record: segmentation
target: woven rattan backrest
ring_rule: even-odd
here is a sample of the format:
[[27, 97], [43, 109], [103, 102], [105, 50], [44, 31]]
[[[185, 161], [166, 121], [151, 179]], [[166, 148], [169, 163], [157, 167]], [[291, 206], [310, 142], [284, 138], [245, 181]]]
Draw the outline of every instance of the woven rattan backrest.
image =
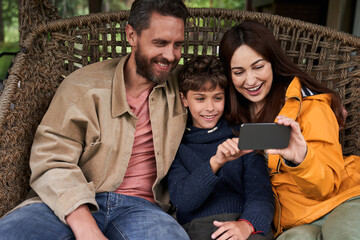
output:
[[[0, 216], [23, 200], [28, 190], [29, 169], [28, 165], [30, 149], [35, 131], [57, 88], [65, 76], [81, 67], [101, 60], [123, 56], [131, 50], [126, 41], [124, 28], [127, 22], [128, 10], [108, 13], [100, 13], [68, 19], [55, 20], [39, 26], [31, 33], [27, 37], [23, 43], [24, 49], [16, 58], [9, 77], [5, 83], [5, 88], [0, 97]], [[233, 10], [209, 9], [190, 9], [191, 15], [187, 22], [183, 56], [185, 60], [191, 56], [204, 54], [217, 55], [219, 41], [226, 30], [245, 19], [257, 20], [267, 25], [273, 32], [288, 56], [302, 68], [323, 83], [339, 92], [343, 104], [348, 111], [347, 124], [346, 128], [342, 131], [340, 140], [343, 146], [345, 154], [360, 154], [359, 148], [360, 68], [360, 42], [359, 38], [323, 27], [303, 22], [268, 14]]]
[[19, 43], [21, 47], [24, 41], [29, 33], [33, 31], [36, 26], [42, 23], [47, 22], [52, 20], [61, 19], [54, 4], [52, 4], [53, 0], [18, 0], [19, 22], [19, 32], [20, 34], [19, 39]]

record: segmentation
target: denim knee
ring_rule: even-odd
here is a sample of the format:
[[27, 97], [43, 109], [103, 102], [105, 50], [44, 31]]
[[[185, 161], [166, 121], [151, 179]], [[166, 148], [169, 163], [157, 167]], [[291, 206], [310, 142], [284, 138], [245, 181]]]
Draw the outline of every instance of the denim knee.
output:
[[55, 239], [63, 240], [66, 239], [74, 239], [74, 235], [69, 227], [61, 222], [47, 206], [43, 203], [34, 203], [20, 208], [10, 213], [4, 217], [0, 221], [0, 240], [22, 240]]

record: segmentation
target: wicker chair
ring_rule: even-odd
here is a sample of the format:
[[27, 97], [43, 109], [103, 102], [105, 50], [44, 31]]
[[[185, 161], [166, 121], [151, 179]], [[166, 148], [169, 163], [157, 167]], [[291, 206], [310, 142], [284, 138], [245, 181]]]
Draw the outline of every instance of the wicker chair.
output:
[[[17, 56], [11, 69], [9, 78], [5, 82], [5, 87], [0, 96], [0, 217], [24, 199], [29, 191], [29, 152], [33, 139], [34, 133], [56, 90], [63, 78], [80, 67], [105, 59], [119, 57], [125, 55], [130, 49], [126, 39], [124, 28], [127, 22], [128, 11], [92, 14], [68, 19], [60, 19], [51, 4], [44, 4], [38, 11], [40, 17], [44, 16], [38, 21], [30, 21], [25, 17], [21, 18], [20, 27], [21, 33], [20, 45], [22, 50]], [[271, 29], [288, 56], [302, 68], [316, 79], [339, 93], [343, 104], [348, 111], [347, 124], [346, 128], [340, 132], [340, 141], [346, 155], [353, 154], [360, 155], [360, 126], [359, 122], [360, 114], [360, 38], [324, 27], [300, 21], [269, 14], [234, 10], [214, 9], [190, 9], [191, 15], [186, 24], [185, 42], [183, 52], [184, 61], [192, 56], [205, 54], [216, 55], [218, 50], [218, 44], [224, 32], [235, 24], [247, 19], [256, 20], [263, 23]], [[31, 7], [23, 5], [22, 12], [36, 15]], [[47, 1], [31, 0], [20, 0], [25, 4], [26, 2], [47, 3]]]

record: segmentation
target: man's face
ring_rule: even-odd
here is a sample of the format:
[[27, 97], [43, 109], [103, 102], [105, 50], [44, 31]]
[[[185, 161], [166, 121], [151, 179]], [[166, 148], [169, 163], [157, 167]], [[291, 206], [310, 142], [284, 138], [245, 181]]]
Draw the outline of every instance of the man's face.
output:
[[149, 28], [142, 31], [140, 35], [137, 35], [136, 44], [133, 48], [135, 54], [136, 70], [137, 74], [155, 83], [161, 83], [167, 80], [170, 73], [177, 65], [181, 57], [181, 50], [184, 39], [184, 24], [182, 19], [169, 16], [164, 16], [155, 12], [151, 16]]

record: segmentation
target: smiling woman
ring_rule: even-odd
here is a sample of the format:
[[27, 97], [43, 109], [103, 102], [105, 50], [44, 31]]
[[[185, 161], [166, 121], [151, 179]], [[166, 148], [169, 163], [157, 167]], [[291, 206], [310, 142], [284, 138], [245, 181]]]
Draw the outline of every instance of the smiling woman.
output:
[[241, 45], [234, 53], [235, 56], [242, 56], [241, 58], [233, 57], [231, 60], [231, 75], [235, 89], [241, 94], [248, 100], [252, 102], [250, 109], [251, 115], [256, 116], [260, 113], [266, 102], [266, 98], [272, 86], [273, 80], [273, 75], [271, 63], [247, 45]]
[[[342, 148], [339, 142], [339, 128], [344, 126], [346, 113], [342, 109], [339, 94], [316, 81], [302, 70], [289, 59], [283, 51], [270, 30], [259, 22], [248, 20], [233, 27], [224, 34], [219, 47], [219, 55], [225, 66], [230, 83], [226, 93], [229, 97], [228, 108], [226, 114], [228, 121], [234, 124], [276, 122], [281, 125], [289, 126], [292, 130], [289, 145], [283, 149], [269, 149], [265, 150], [268, 166], [271, 171], [270, 176], [277, 202], [274, 223], [278, 234], [283, 233], [276, 239], [298, 239], [315, 240], [321, 238], [328, 239], [355, 238], [359, 236], [360, 222], [360, 176], [357, 171], [360, 167], [360, 156], [343, 156]], [[355, 230], [351, 232], [347, 231], [348, 227]]]

